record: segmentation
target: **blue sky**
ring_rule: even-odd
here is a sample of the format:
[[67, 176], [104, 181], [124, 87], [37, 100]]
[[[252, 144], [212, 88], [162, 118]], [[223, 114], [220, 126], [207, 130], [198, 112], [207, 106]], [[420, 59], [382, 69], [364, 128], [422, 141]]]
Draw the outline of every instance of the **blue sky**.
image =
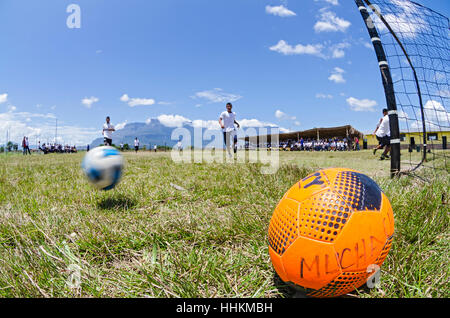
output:
[[[190, 120], [210, 127], [214, 126], [227, 101], [232, 101], [239, 121], [248, 126], [274, 124], [290, 131], [349, 124], [364, 132], [372, 132], [385, 102], [377, 61], [361, 17], [352, 0], [304, 0], [300, 1], [260, 0], [126, 0], [48, 0], [42, 1], [0, 0], [0, 144], [4, 143], [7, 129], [17, 143], [25, 133], [32, 139], [52, 140], [57, 118], [60, 139], [66, 142], [85, 144], [98, 137], [106, 115], [110, 115], [113, 123], [120, 127], [129, 122], [143, 122], [155, 117], [171, 127]], [[81, 10], [81, 28], [67, 28], [67, 18], [71, 15], [66, 10], [70, 4], [77, 4]], [[422, 0], [423, 4], [449, 16], [450, 2], [439, 0]]]

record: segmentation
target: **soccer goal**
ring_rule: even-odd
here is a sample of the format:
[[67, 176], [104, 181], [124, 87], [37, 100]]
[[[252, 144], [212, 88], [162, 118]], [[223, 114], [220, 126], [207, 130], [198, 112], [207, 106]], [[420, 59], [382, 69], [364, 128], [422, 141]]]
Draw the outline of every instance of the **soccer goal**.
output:
[[449, 106], [450, 91], [449, 86], [450, 58], [449, 23], [448, 18], [418, 3], [408, 0], [354, 0], [366, 25], [378, 59], [389, 113], [391, 137], [391, 176], [412, 173], [423, 168], [431, 168], [435, 171], [449, 173], [449, 166], [450, 111]]

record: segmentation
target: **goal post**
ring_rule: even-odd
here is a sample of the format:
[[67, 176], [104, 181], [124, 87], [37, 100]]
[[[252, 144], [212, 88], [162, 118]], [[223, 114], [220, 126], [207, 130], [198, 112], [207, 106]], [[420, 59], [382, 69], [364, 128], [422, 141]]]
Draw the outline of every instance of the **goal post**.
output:
[[381, 74], [386, 100], [389, 117], [391, 140], [390, 142], [391, 146], [391, 177], [397, 176], [400, 171], [400, 134], [397, 108], [392, 77], [386, 55], [382, 45], [382, 43], [373, 20], [372, 20], [368, 11], [362, 0], [354, 0], [357, 6], [365, 23], [375, 50]]

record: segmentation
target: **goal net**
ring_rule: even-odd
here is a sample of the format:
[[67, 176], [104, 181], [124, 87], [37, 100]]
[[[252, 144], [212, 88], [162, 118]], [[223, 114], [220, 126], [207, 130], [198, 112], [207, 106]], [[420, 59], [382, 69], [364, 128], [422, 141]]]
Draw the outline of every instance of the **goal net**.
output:
[[[392, 161], [392, 172], [413, 172], [421, 168], [431, 168], [435, 171], [449, 172], [450, 112], [449, 104], [450, 92], [449, 84], [450, 64], [450, 38], [449, 19], [443, 15], [415, 2], [408, 0], [355, 0], [368, 29], [379, 60], [388, 106], [391, 122]], [[400, 152], [397, 157], [395, 151]]]

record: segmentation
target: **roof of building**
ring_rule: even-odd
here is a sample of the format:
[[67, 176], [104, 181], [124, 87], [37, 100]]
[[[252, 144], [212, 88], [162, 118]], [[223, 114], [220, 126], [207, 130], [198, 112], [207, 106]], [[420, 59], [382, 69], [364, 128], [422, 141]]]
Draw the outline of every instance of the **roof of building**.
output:
[[[346, 125], [344, 126], [324, 128], [315, 128], [303, 131], [290, 132], [278, 134], [279, 141], [286, 140], [296, 140], [299, 138], [323, 138], [346, 137], [362, 137], [364, 134], [354, 128], [350, 125]], [[276, 134], [268, 135], [257, 136], [261, 139], [266, 139], [269, 143], [271, 140], [271, 136]], [[251, 137], [247, 136], [244, 138], [240, 138], [247, 141], [251, 138], [255, 138], [256, 136]]]

